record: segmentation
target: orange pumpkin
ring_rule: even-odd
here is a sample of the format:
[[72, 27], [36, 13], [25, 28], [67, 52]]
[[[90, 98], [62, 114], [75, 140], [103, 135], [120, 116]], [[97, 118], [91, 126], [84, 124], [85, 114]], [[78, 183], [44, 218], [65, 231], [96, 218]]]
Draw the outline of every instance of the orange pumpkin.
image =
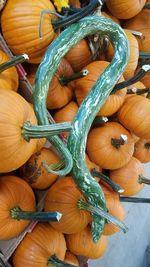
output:
[[92, 227], [88, 226], [81, 231], [77, 233], [69, 235], [66, 235], [66, 239], [67, 247], [71, 252], [77, 255], [83, 256], [92, 259], [96, 259], [100, 257], [105, 253], [108, 243], [107, 237], [102, 235], [100, 239], [99, 239], [97, 243], [94, 243], [92, 239], [91, 228]]
[[124, 25], [124, 27], [125, 27], [132, 30], [140, 32], [143, 34], [142, 38], [138, 38], [139, 48], [141, 52], [149, 52], [150, 50], [150, 29], [150, 10], [146, 9], [143, 9], [138, 15], [131, 19], [126, 21]]
[[150, 139], [140, 139], [139, 141], [138, 139], [138, 143], [137, 141], [135, 145], [134, 153], [133, 155], [143, 163], [145, 163], [150, 162]]
[[20, 176], [24, 179], [30, 184], [32, 188], [39, 189], [45, 189], [47, 188], [56, 180], [57, 176], [56, 174], [48, 173], [43, 163], [45, 160], [48, 165], [52, 164], [56, 164], [59, 163], [60, 160], [56, 153], [51, 150], [46, 148], [42, 148], [40, 151], [32, 155], [30, 159], [26, 162], [24, 166], [21, 167], [20, 172]]
[[149, 99], [146, 98], [138, 95], [134, 95], [126, 99], [118, 112], [118, 116], [119, 120], [124, 127], [125, 127], [139, 137], [143, 139], [149, 139], [150, 137], [150, 103]]
[[46, 224], [39, 223], [33, 230], [32, 232], [27, 234], [21, 242], [17, 248], [14, 254], [12, 259], [14, 267], [30, 266], [35, 267], [45, 267], [49, 265], [52, 266], [59, 266], [54, 264], [55, 265], [51, 264], [50, 263], [51, 256], [56, 255], [57, 259], [64, 260], [66, 249], [66, 244], [64, 236], [51, 227], [49, 224], [45, 223]]
[[[8, 89], [10, 90], [17, 91], [19, 83], [19, 79], [17, 71], [15, 67], [12, 67], [0, 73], [0, 88]], [[9, 60], [9, 58], [1, 49], [0, 51], [0, 64], [1, 64]]]
[[106, 12], [102, 11], [101, 14], [103, 16], [107, 18], [109, 18], [113, 20], [115, 22], [119, 24], [120, 24], [120, 23], [119, 19], [115, 17], [110, 13], [108, 11]]
[[0, 239], [3, 240], [9, 239], [14, 237], [21, 233], [26, 227], [29, 223], [29, 222], [30, 221], [13, 219], [11, 215], [11, 210], [18, 207], [25, 211], [35, 211], [36, 206], [35, 205], [35, 198], [32, 190], [28, 184], [23, 180], [18, 177], [14, 176], [2, 176], [4, 177], [0, 177], [0, 204], [1, 208], [0, 215]]
[[79, 266], [79, 261], [78, 261], [76, 256], [69, 251], [67, 251], [65, 255], [65, 257], [64, 261], [67, 263], [77, 266]]
[[[79, 79], [75, 82], [76, 86], [75, 94], [77, 99], [78, 104], [80, 105], [85, 97], [89, 92], [92, 88], [93, 86], [96, 82], [99, 77], [103, 72], [109, 64], [109, 62], [103, 61], [95, 61], [86, 66], [86, 68], [88, 71], [88, 75], [80, 79]], [[103, 116], [109, 116], [113, 114], [119, 109], [123, 102], [126, 94], [126, 88], [119, 90], [114, 94], [111, 94], [107, 99], [105, 103], [102, 107], [98, 113], [98, 115]], [[123, 77], [118, 81], [124, 81]]]
[[[65, 76], [67, 77], [72, 75], [73, 73], [73, 71], [69, 63], [64, 59], [62, 59], [56, 72], [49, 86], [49, 90], [47, 98], [47, 108], [50, 109], [55, 109], [60, 108], [64, 106], [69, 102], [72, 97], [74, 86], [74, 82], [70, 82], [69, 84], [65, 85], [61, 84], [60, 80], [61, 78], [61, 77]], [[38, 66], [34, 65], [27, 77], [32, 85], [34, 84], [35, 75], [37, 68], [37, 67]]]
[[112, 14], [116, 17], [122, 19], [128, 19], [133, 17], [137, 15], [142, 9], [146, 1], [147, 0], [130, 0], [132, 1], [124, 0], [106, 0], [106, 3], [107, 7]]
[[81, 71], [82, 67], [83, 68], [92, 61], [92, 59], [91, 52], [87, 43], [85, 39], [82, 39], [81, 41], [77, 43], [74, 47], [69, 50], [69, 51], [65, 56], [65, 57], [69, 63], [70, 63], [72, 67], [75, 72]]
[[112, 180], [121, 186], [124, 190], [124, 191], [122, 194], [122, 195], [129, 196], [135, 195], [143, 189], [143, 184], [139, 182], [139, 176], [144, 174], [144, 169], [142, 164], [139, 160], [134, 157], [132, 157], [128, 163], [124, 166], [123, 167], [116, 170], [110, 171], [110, 173], [109, 175]]
[[48, 0], [41, 0], [33, 1], [27, 0], [26, 2], [22, 0], [18, 0], [14, 1], [10, 0], [7, 0], [7, 3], [1, 17], [1, 21], [2, 31], [4, 37], [9, 47], [14, 54], [17, 55], [25, 53], [29, 55], [29, 63], [40, 63], [42, 57], [48, 46], [53, 40], [56, 36], [51, 21], [55, 16], [48, 14], [44, 14], [42, 22], [42, 39], [40, 39], [39, 34], [40, 17], [43, 10], [55, 11], [53, 4]]
[[80, 1], [78, 0], [69, 0], [69, 4], [71, 7], [80, 8]]
[[68, 176], [59, 180], [54, 184], [51, 187], [48, 191], [45, 201], [44, 207], [45, 211], [57, 211], [63, 214], [63, 215], [60, 221], [56, 223], [57, 222], [50, 222], [50, 223], [54, 229], [61, 232], [69, 234], [75, 233], [80, 231], [84, 229], [88, 224], [90, 220], [90, 213], [84, 210], [80, 210], [77, 206], [78, 201], [82, 198], [83, 200], [84, 198], [82, 194], [78, 189], [72, 178], [73, 177]]
[[[119, 168], [124, 165], [129, 161], [133, 154], [134, 150], [134, 142], [132, 137], [130, 133], [120, 124], [116, 122], [109, 122], [103, 125], [103, 126], [92, 129], [89, 134], [87, 142], [87, 150], [89, 158], [95, 163], [105, 169], [115, 169]], [[126, 135], [127, 139], [127, 141], [122, 143], [122, 145], [116, 144], [115, 140], [119, 141], [119, 139], [121, 135]]]

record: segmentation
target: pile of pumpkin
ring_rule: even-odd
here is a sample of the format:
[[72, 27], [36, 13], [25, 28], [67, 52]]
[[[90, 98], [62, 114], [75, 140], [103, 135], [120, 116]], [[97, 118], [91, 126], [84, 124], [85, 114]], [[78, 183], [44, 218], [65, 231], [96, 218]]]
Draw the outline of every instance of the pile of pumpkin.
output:
[[[144, 1], [136, 1], [107, 0], [101, 11], [96, 10], [96, 16], [103, 16], [109, 18], [123, 28], [127, 38], [130, 50], [130, 55], [128, 63], [121, 77], [101, 107], [91, 124], [87, 139], [82, 140], [86, 147], [85, 159], [88, 168], [83, 166], [85, 177], [85, 186], [82, 179], [76, 183], [74, 176], [79, 170], [72, 166], [72, 160], [66, 146], [69, 139], [70, 146], [76, 146], [69, 136], [72, 130], [71, 122], [80, 115], [83, 121], [90, 106], [85, 105], [83, 114], [78, 113], [79, 107], [83, 105], [83, 101], [96, 83], [98, 79], [111, 63], [114, 55], [114, 49], [107, 36], [93, 34], [81, 40], [63, 56], [57, 69], [55, 61], [64, 51], [60, 49], [66, 44], [57, 44], [57, 40], [61, 34], [58, 28], [66, 27], [67, 14], [76, 15], [82, 3], [82, 11], [87, 5], [86, 1], [70, 0], [69, 5], [67, 0], [62, 1], [63, 9], [59, 1], [51, 2], [47, 0], [26, 1], [20, 0], [14, 1], [8, 0], [1, 13], [1, 27], [3, 36], [14, 55], [13, 64], [17, 64], [25, 60], [26, 56], [16, 56], [25, 53], [29, 55], [28, 63], [24, 63], [24, 67], [27, 73], [27, 77], [34, 89], [34, 110], [32, 103], [28, 103], [18, 92], [19, 78], [15, 67], [11, 67], [12, 63], [4, 52], [0, 51], [0, 103], [0, 172], [6, 174], [0, 178], [0, 239], [4, 240], [12, 238], [18, 235], [26, 228], [30, 220], [39, 221], [34, 230], [26, 235], [16, 250], [12, 258], [14, 267], [19, 267], [24, 265], [37, 266], [80, 266], [76, 256], [82, 256], [93, 259], [101, 257], [107, 248], [107, 236], [119, 231], [119, 225], [123, 230], [127, 230], [121, 222], [125, 218], [125, 211], [121, 201], [143, 201], [132, 197], [142, 190], [145, 183], [150, 185], [150, 180], [144, 177], [143, 163], [150, 162], [150, 66], [149, 62], [150, 50], [150, 15], [149, 4]], [[109, 212], [113, 216], [120, 221], [117, 225], [112, 224], [109, 217], [103, 219], [96, 213], [89, 195], [85, 194], [90, 183], [101, 193], [101, 202], [105, 213]], [[36, 190], [47, 190], [44, 206], [44, 212], [36, 212], [36, 201], [35, 194]], [[102, 234], [100, 238], [93, 236], [92, 227], [92, 220], [96, 220], [97, 215], [102, 226]], [[48, 95], [45, 101], [42, 88], [46, 88], [50, 78], [45, 77], [50, 74], [48, 63], [51, 56], [54, 70], [51, 76], [51, 81], [48, 87]], [[47, 108], [57, 123], [50, 125], [47, 115], [47, 110], [43, 108], [43, 98]], [[53, 40], [51, 51], [55, 45], [59, 47], [56, 57], [48, 52], [47, 47]], [[85, 151], [80, 150], [80, 139], [79, 148], [76, 155], [80, 162]], [[107, 82], [111, 84], [113, 77], [113, 71]], [[39, 24], [41, 18], [40, 34], [43, 38], [39, 38]], [[88, 169], [93, 178], [88, 180]], [[59, 13], [60, 19], [56, 19], [56, 9]], [[81, 138], [84, 134], [82, 129]], [[50, 142], [46, 144], [46, 139]], [[77, 123], [74, 127], [78, 127]]]

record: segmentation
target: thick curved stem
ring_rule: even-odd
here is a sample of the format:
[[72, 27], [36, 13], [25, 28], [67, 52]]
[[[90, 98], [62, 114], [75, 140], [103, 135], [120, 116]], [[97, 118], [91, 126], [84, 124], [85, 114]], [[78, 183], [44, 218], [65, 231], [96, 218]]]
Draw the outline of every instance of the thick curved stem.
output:
[[150, 198], [144, 198], [132, 197], [128, 197], [120, 196], [120, 201], [123, 202], [139, 203], [150, 203]]
[[23, 55], [16, 56], [9, 60], [1, 64], [0, 65], [0, 73], [8, 69], [8, 68], [12, 68], [11, 67], [24, 62], [29, 59], [28, 55], [27, 54], [23, 54]]
[[86, 76], [88, 75], [88, 70], [86, 69], [83, 70], [77, 73], [75, 73], [71, 76], [67, 77], [63, 76], [59, 77], [59, 81], [61, 85], [66, 85], [70, 82]]
[[50, 257], [47, 263], [48, 266], [63, 267], [77, 267], [77, 266], [70, 264], [60, 260], [61, 259], [59, 259], [54, 255]]
[[93, 177], [98, 177], [104, 182], [110, 186], [115, 192], [119, 193], [123, 193], [124, 191], [124, 189], [123, 189], [117, 184], [109, 178], [109, 177], [102, 173], [97, 171], [96, 169], [92, 169], [91, 173]]
[[116, 139], [118, 138], [111, 138], [111, 143], [115, 148], [119, 149], [121, 145], [123, 145], [127, 143], [127, 136], [122, 134], [121, 133], [120, 138]]
[[144, 183], [145, 184], [150, 185], [150, 179], [147, 178], [142, 175], [140, 175], [139, 174], [138, 181], [140, 184]]

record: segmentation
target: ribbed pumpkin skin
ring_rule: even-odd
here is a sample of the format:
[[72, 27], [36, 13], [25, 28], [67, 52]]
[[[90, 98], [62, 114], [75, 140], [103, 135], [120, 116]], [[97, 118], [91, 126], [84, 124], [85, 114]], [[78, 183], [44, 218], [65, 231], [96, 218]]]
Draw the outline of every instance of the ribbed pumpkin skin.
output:
[[124, 0], [106, 0], [106, 4], [110, 12], [116, 17], [120, 19], [128, 19], [133, 17], [137, 15], [142, 9], [146, 1], [147, 0], [130, 0], [132, 1]]
[[[134, 150], [134, 142], [132, 137], [130, 133], [120, 124], [116, 122], [109, 122], [104, 125], [103, 126], [92, 129], [90, 133], [89, 134], [87, 142], [87, 152], [90, 159], [98, 165], [105, 169], [115, 169], [119, 168], [124, 165], [129, 161], [133, 154]], [[111, 143], [111, 138], [120, 138], [121, 133], [122, 134], [126, 135], [128, 139], [126, 144], [122, 145], [118, 148], [114, 147]]]
[[[86, 66], [86, 68], [89, 72], [88, 75], [76, 81], [76, 87], [75, 94], [79, 105], [81, 104], [83, 100], [92, 88], [94, 84], [95, 84], [97, 80], [109, 64], [109, 62], [103, 61], [95, 61]], [[101, 109], [98, 113], [98, 115], [103, 116], [109, 116], [115, 113], [119, 108], [122, 104], [124, 100], [126, 93], [126, 87], [125, 89], [117, 91], [115, 94], [111, 94], [107, 99], [105, 103]], [[123, 78], [123, 77], [121, 77], [120, 82], [125, 80]]]
[[35, 211], [36, 206], [35, 205], [35, 198], [32, 190], [28, 184], [24, 181], [18, 177], [14, 176], [4, 176], [0, 178], [0, 203], [1, 207], [0, 216], [0, 240], [5, 240], [10, 239], [16, 236], [22, 232], [29, 223], [29, 221], [12, 219], [10, 215], [10, 210], [15, 207], [19, 206], [22, 210], [27, 211]]
[[38, 124], [33, 110], [29, 103], [18, 94], [10, 90], [4, 90], [0, 89], [0, 134], [0, 172], [9, 172], [14, 170], [18, 168], [24, 164], [30, 157], [34, 152], [36, 147], [37, 139], [31, 139], [29, 143], [23, 138], [22, 134], [22, 130], [21, 128], [25, 122], [30, 121], [32, 125]]
[[138, 183], [138, 176], [143, 174], [144, 173], [144, 169], [142, 164], [139, 160], [134, 157], [132, 157], [130, 161], [124, 166], [123, 167], [113, 171], [110, 171], [110, 178], [118, 184], [124, 189], [124, 193], [123, 191], [122, 195], [129, 196], [135, 195], [142, 190], [143, 186], [143, 184]]
[[82, 210], [81, 210], [77, 207], [77, 203], [80, 198], [84, 198], [80, 191], [78, 189], [71, 176], [66, 176], [66, 177], [62, 179], [57, 181], [48, 191], [45, 201], [44, 207], [45, 211], [57, 211], [63, 214], [62, 219], [58, 222], [50, 222], [51, 226], [58, 231], [65, 233], [70, 234], [78, 232], [82, 230], [86, 227], [90, 220], [90, 213], [86, 211]]
[[145, 163], [150, 162], [150, 148], [146, 148], [145, 145], [145, 144], [149, 143], [150, 145], [150, 139], [141, 139], [137, 142], [136, 142], [134, 150], [134, 155], [133, 153], [134, 157], [135, 157], [143, 163]]
[[[23, 240], [21, 242], [13, 255], [13, 263], [14, 267], [20, 267], [24, 266], [35, 267], [47, 267], [49, 258], [53, 255], [56, 255], [60, 260], [64, 260], [64, 258], [66, 250], [66, 244], [65, 239], [63, 235], [52, 228], [49, 224], [45, 223], [46, 224], [39, 223], [33, 230], [32, 232], [27, 234]], [[49, 266], [54, 267], [54, 264]]]
[[43, 164], [43, 160], [44, 162], [45, 160], [48, 165], [53, 164], [59, 163], [60, 160], [57, 154], [51, 150], [46, 148], [42, 148], [41, 151], [38, 152], [31, 156], [31, 158], [26, 162], [24, 166], [21, 167], [20, 172], [20, 176], [24, 179], [30, 184], [32, 188], [39, 189], [45, 189], [47, 188], [56, 180], [57, 176], [56, 174], [48, 173], [46, 169]]
[[69, 51], [65, 56], [65, 57], [69, 63], [70, 63], [72, 67], [75, 72], [81, 71], [82, 67], [83, 68], [92, 61], [92, 59], [90, 49], [85, 39], [83, 39], [78, 43], [71, 49]]
[[8, 0], [5, 8], [2, 13], [1, 22], [3, 35], [9, 47], [16, 56], [20, 54], [25, 53], [29, 55], [29, 63], [39, 63], [47, 47], [52, 41], [56, 35], [51, 24], [51, 20], [52, 16], [48, 14], [43, 15], [42, 30], [42, 39], [39, 38], [39, 28], [41, 11], [46, 10], [55, 11], [55, 8], [49, 0], [40, 0], [34, 1], [26, 0], [28, 1], [19, 0], [11, 1], [13, 0]]
[[139, 137], [143, 139], [149, 139], [150, 137], [150, 103], [149, 99], [146, 98], [138, 95], [134, 95], [126, 99], [118, 112], [118, 116], [119, 120], [124, 127], [125, 127]]
[[[47, 98], [47, 108], [50, 109], [56, 109], [61, 108], [64, 106], [71, 100], [73, 92], [74, 86], [74, 82], [70, 82], [69, 84], [65, 85], [61, 85], [59, 79], [62, 76], [70, 76], [74, 73], [71, 66], [70, 65], [65, 59], [62, 59], [56, 72], [49, 86], [49, 90]], [[31, 70], [30, 74], [27, 76], [29, 80], [32, 85], [34, 84], [35, 75], [37, 68], [36, 64]]]
[[146, 9], [143, 9], [138, 15], [131, 19], [125, 22], [124, 27], [130, 29], [141, 32], [143, 34], [143, 38], [140, 39], [138, 38], [139, 47], [140, 51], [145, 52], [150, 52], [150, 18], [150, 10]]
[[67, 263], [69, 263], [76, 266], [79, 266], [79, 263], [76, 256], [69, 251], [67, 251], [65, 255], [65, 257], [64, 261]]
[[[15, 91], [17, 91], [19, 83], [19, 79], [17, 71], [15, 67], [12, 67], [0, 73], [0, 88], [7, 89]], [[1, 49], [0, 51], [0, 64], [1, 64], [9, 60], [10, 59]]]
[[80, 232], [76, 233], [77, 234], [66, 235], [66, 239], [67, 247], [70, 251], [76, 255], [78, 255], [86, 257], [92, 259], [96, 259], [100, 257], [105, 253], [108, 243], [108, 241], [106, 237], [102, 235], [100, 239], [99, 239], [97, 243], [94, 243], [92, 239], [91, 229], [88, 225], [85, 229]]
[[112, 20], [120, 25], [120, 22], [118, 18], [114, 17], [111, 13], [102, 11], [101, 14], [103, 16], [107, 18], [113, 19]]

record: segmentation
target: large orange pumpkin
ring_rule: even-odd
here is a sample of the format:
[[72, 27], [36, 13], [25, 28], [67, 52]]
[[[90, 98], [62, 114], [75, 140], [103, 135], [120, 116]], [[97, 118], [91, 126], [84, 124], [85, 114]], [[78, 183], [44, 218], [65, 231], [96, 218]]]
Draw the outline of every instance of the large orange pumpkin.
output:
[[[134, 142], [132, 137], [130, 133], [120, 124], [116, 122], [109, 122], [103, 125], [103, 126], [92, 129], [89, 134], [87, 142], [87, 150], [89, 158], [98, 165], [105, 169], [115, 169], [119, 168], [124, 165], [129, 161], [133, 154], [134, 150]], [[116, 145], [114, 140], [119, 140], [121, 136], [122, 135], [126, 135], [127, 138], [126, 142], [122, 142], [125, 144]]]
[[0, 177], [0, 207], [1, 205], [0, 214], [0, 239], [3, 240], [12, 238], [16, 236], [22, 232], [26, 227], [29, 223], [29, 222], [30, 221], [13, 219], [11, 215], [11, 210], [15, 208], [21, 208], [21, 210], [26, 211], [35, 211], [36, 206], [35, 205], [35, 198], [32, 190], [28, 184], [23, 180], [18, 177], [14, 176], [2, 176], [4, 177]]
[[145, 163], [150, 162], [150, 139], [139, 139], [141, 140], [137, 140], [139, 141], [135, 143], [134, 156], [135, 157], [141, 161], [143, 163]]
[[[80, 105], [85, 97], [89, 92], [92, 88], [93, 86], [96, 82], [99, 77], [103, 72], [109, 64], [109, 62], [103, 61], [95, 61], [86, 66], [86, 68], [88, 71], [88, 75], [80, 79], [76, 80], [75, 85], [76, 83], [76, 88], [75, 93], [77, 100], [78, 104]], [[98, 115], [103, 116], [109, 116], [115, 113], [119, 108], [122, 104], [124, 100], [126, 93], [126, 87], [125, 89], [119, 90], [114, 94], [111, 94], [107, 99], [105, 103], [102, 107], [98, 113]], [[123, 77], [118, 81], [124, 81]]]
[[39, 223], [33, 230], [32, 232], [27, 234], [21, 242], [13, 255], [13, 263], [14, 267], [30, 266], [31, 267], [45, 267], [49, 265], [52, 267], [53, 266], [59, 266], [54, 264], [50, 263], [51, 256], [57, 255], [56, 256], [59, 260], [64, 260], [66, 249], [66, 244], [64, 236], [51, 227], [49, 224], [45, 223], [46, 224]]
[[55, 11], [53, 4], [48, 0], [40, 0], [34, 1], [26, 0], [28, 1], [18, 0], [14, 1], [10, 0], [7, 0], [7, 3], [1, 17], [1, 23], [3, 35], [8, 45], [13, 53], [17, 55], [25, 53], [29, 55], [29, 62], [34, 63], [40, 63], [42, 57], [46, 49], [56, 36], [56, 35], [52, 26], [51, 20], [55, 16], [47, 14], [44, 14], [43, 18], [42, 29], [42, 39], [40, 39], [39, 34], [40, 17], [43, 10]]

